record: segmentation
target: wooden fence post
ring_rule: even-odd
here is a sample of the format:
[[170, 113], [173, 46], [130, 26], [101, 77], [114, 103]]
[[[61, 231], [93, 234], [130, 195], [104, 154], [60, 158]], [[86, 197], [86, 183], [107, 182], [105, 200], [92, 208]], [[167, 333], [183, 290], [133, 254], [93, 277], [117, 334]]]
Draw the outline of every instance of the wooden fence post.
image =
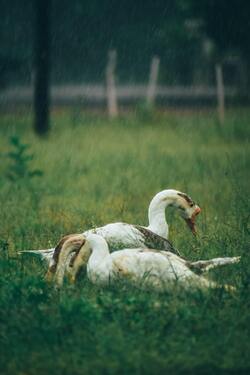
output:
[[154, 105], [155, 100], [156, 96], [157, 81], [158, 77], [160, 61], [159, 57], [155, 56], [152, 59], [150, 69], [149, 80], [148, 85], [146, 102], [148, 106]]
[[109, 116], [113, 118], [117, 116], [118, 114], [117, 96], [115, 84], [115, 71], [117, 58], [117, 54], [115, 50], [110, 50], [108, 54], [108, 61], [106, 71], [107, 96], [108, 110]]
[[216, 64], [215, 71], [216, 69], [216, 79], [217, 93], [218, 113], [220, 125], [224, 123], [225, 115], [225, 99], [224, 90], [223, 77], [223, 73], [221, 64]]

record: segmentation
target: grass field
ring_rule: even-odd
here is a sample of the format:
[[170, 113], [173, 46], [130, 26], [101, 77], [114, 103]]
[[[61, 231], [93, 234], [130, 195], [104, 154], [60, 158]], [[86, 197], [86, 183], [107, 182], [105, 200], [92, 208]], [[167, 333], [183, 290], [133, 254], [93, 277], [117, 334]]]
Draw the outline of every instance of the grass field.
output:
[[[1, 114], [0, 119], [0, 150], [1, 154], [0, 173], [0, 245], [1, 249], [0, 296], [0, 373], [5, 374], [35, 375], [40, 374], [155, 374], [204, 373], [229, 372], [246, 373], [250, 366], [250, 319], [249, 202], [249, 133], [250, 111], [227, 112], [227, 119], [223, 127], [219, 127], [214, 114], [202, 113], [146, 113], [142, 111], [111, 122], [104, 116], [85, 115], [81, 110], [71, 110], [55, 111], [52, 116], [52, 129], [48, 139], [37, 139], [31, 130], [31, 118], [29, 114]], [[229, 293], [222, 289], [207, 291], [185, 291], [177, 286], [162, 295], [132, 289], [125, 285], [103, 289], [97, 288], [83, 278], [75, 287], [66, 285], [59, 293], [43, 281], [44, 269], [34, 261], [21, 261], [17, 256], [17, 251], [23, 249], [51, 247], [63, 234], [80, 232], [90, 227], [116, 221], [146, 224], [148, 203], [155, 193], [166, 188], [176, 188], [189, 194], [203, 209], [197, 220], [199, 236], [194, 238], [176, 212], [166, 211], [170, 229], [170, 239], [188, 259], [207, 259], [212, 257], [242, 255], [241, 263], [209, 273], [209, 277], [221, 283], [228, 283], [237, 286], [236, 293]], [[28, 152], [35, 155], [24, 171], [41, 170], [44, 175], [33, 177], [19, 175], [20, 159], [5, 155], [14, 149], [9, 140], [13, 136], [30, 145]], [[14, 173], [14, 181], [8, 177], [10, 170]]]

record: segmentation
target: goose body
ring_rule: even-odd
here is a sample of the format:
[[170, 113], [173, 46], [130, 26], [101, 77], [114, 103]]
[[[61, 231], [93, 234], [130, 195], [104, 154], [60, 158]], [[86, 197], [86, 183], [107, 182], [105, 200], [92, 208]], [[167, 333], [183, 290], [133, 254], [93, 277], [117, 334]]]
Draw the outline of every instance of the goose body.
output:
[[[152, 200], [149, 206], [148, 217], [149, 215], [149, 226], [145, 227], [138, 225], [134, 225], [120, 222], [108, 224], [102, 227], [92, 229], [84, 232], [82, 236], [87, 236], [91, 234], [96, 234], [102, 236], [108, 244], [109, 248], [111, 252], [126, 248], [154, 248], [158, 250], [164, 250], [179, 254], [178, 250], [174, 248], [167, 238], [168, 234], [168, 226], [165, 217], [165, 210], [168, 205], [174, 206], [180, 210], [182, 215], [194, 232], [194, 220], [196, 215], [200, 212], [200, 208], [187, 195], [176, 190], [169, 189], [158, 193]], [[72, 252], [76, 252], [76, 258], [80, 248], [78, 244], [74, 247], [67, 242], [65, 245], [57, 247], [54, 253], [49, 266], [49, 270], [47, 274], [47, 279], [50, 280], [57, 271], [57, 278], [62, 279], [66, 268], [67, 260]], [[69, 268], [69, 273], [71, 272]]]
[[[121, 279], [126, 280], [137, 286], [144, 288], [152, 288], [161, 291], [169, 287], [174, 281], [186, 286], [193, 285], [199, 287], [214, 287], [216, 284], [197, 274], [192, 270], [195, 269], [195, 263], [189, 262], [183, 259], [177, 255], [167, 251], [160, 251], [153, 249], [138, 248], [132, 249], [124, 249], [110, 254], [108, 245], [104, 238], [95, 234], [89, 234], [87, 238], [83, 239], [84, 243], [82, 249], [84, 249], [83, 254], [89, 253], [90, 255], [87, 265], [87, 276], [92, 283], [103, 286]], [[231, 264], [239, 261], [239, 258], [236, 257], [232, 258], [225, 258], [224, 264]], [[202, 261], [204, 268], [204, 263], [209, 262], [210, 266], [214, 261], [214, 266], [222, 265], [223, 261], [219, 260]], [[84, 261], [79, 260], [78, 269], [83, 265]]]
[[[83, 235], [87, 236], [92, 233], [102, 236], [107, 242], [111, 252], [126, 248], [151, 247], [161, 250], [164, 250], [179, 254], [178, 252], [167, 239], [169, 231], [165, 216], [165, 211], [168, 206], [173, 206], [177, 208], [188, 224], [193, 233], [195, 232], [194, 225], [195, 216], [200, 212], [200, 208], [193, 202], [191, 198], [184, 193], [173, 189], [167, 189], [156, 194], [151, 201], [149, 206], [148, 213], [149, 225], [146, 227], [119, 222], [108, 224], [102, 227], [90, 229], [84, 232]], [[67, 260], [72, 253], [77, 253], [80, 248], [77, 239], [75, 246], [63, 246], [64, 242], [64, 237], [55, 248], [47, 251], [35, 251], [36, 254], [40, 253], [43, 258], [47, 254], [45, 259], [49, 261], [49, 270], [46, 277], [50, 279], [58, 267], [61, 273], [65, 271]], [[74, 241], [77, 237], [73, 236], [65, 236], [68, 245], [69, 237]], [[62, 251], [63, 254], [60, 258], [60, 265], [58, 265], [59, 255]]]
[[[129, 248], [138, 247], [147, 247], [151, 242], [155, 243], [156, 248], [159, 243], [159, 249], [164, 249], [175, 252], [179, 251], [173, 247], [169, 240], [165, 236], [161, 236], [149, 229], [149, 227], [145, 227], [138, 225], [134, 225], [121, 222], [116, 223], [111, 223], [104, 226], [91, 229], [86, 231], [81, 234], [87, 236], [92, 233], [97, 234], [105, 238], [108, 243], [110, 247], [111, 251], [119, 250], [125, 247]], [[19, 253], [23, 253], [36, 255], [42, 258], [42, 260], [49, 264], [49, 266], [53, 266], [56, 262], [55, 256], [56, 254], [56, 248], [49, 248], [51, 249], [37, 250], [24, 250]]]
[[172, 245], [168, 239], [159, 235], [148, 228], [138, 225], [133, 225], [122, 222], [106, 224], [105, 226], [85, 231], [83, 234], [86, 237], [91, 234], [96, 234], [104, 238], [108, 244], [111, 252], [122, 249], [125, 247], [129, 248], [142, 247], [148, 247], [151, 243], [155, 243], [155, 246], [160, 249], [167, 250], [174, 252], [178, 252]]

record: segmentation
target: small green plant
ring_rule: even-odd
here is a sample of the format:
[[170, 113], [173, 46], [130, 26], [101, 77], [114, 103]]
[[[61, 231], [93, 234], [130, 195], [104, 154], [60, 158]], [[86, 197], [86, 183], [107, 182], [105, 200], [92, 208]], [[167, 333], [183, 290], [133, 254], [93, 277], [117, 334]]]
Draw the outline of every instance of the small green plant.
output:
[[30, 166], [30, 162], [33, 160], [34, 156], [33, 154], [29, 153], [28, 148], [29, 150], [30, 145], [22, 143], [18, 136], [12, 136], [9, 141], [9, 142], [12, 147], [12, 151], [8, 152], [6, 155], [9, 159], [11, 163], [6, 174], [7, 178], [12, 181], [15, 181], [26, 178], [32, 178], [36, 176], [40, 176], [44, 173], [40, 170], [36, 169], [32, 169]]

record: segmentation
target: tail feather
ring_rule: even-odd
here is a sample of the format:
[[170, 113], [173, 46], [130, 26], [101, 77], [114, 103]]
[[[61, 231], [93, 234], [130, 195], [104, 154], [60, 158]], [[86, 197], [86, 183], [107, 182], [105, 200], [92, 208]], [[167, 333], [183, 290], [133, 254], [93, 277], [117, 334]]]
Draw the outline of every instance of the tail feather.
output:
[[45, 261], [49, 264], [50, 261], [52, 257], [54, 252], [54, 248], [50, 248], [52, 249], [34, 250], [23, 250], [18, 252], [18, 254], [22, 256], [22, 255], [27, 254], [32, 256], [36, 256], [40, 258], [41, 260]]
[[190, 263], [190, 267], [195, 271], [195, 270], [201, 272], [206, 272], [214, 268], [241, 262], [240, 261], [241, 256], [237, 256], [237, 257], [214, 258], [212, 259], [203, 261], [203, 260], [198, 261]]

